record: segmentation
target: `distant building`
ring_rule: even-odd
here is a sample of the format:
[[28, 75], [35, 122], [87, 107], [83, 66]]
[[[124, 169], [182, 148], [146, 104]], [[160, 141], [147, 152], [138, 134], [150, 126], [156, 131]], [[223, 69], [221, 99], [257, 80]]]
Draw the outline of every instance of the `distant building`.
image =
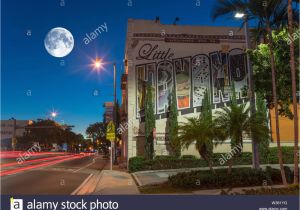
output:
[[105, 102], [103, 105], [104, 109], [105, 107], [104, 114], [104, 118], [106, 123], [110, 121], [113, 121], [114, 106], [113, 102]]
[[29, 120], [22, 120], [10, 119], [8, 120], [1, 120], [1, 149], [12, 149], [13, 139], [15, 137], [23, 136], [25, 132], [25, 127], [29, 125], [33, 121]]

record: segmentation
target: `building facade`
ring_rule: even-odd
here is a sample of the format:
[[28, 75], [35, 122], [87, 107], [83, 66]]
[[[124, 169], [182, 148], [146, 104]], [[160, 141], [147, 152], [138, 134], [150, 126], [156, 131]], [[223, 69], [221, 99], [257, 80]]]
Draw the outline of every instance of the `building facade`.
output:
[[30, 120], [21, 120], [11, 119], [9, 120], [1, 120], [1, 149], [8, 150], [8, 149], [12, 149], [14, 143], [13, 140], [14, 138], [19, 136], [23, 136], [25, 132], [25, 127], [31, 124], [32, 121]]
[[[232, 83], [234, 83], [239, 103], [248, 103], [248, 80], [247, 61], [245, 51], [245, 37], [242, 29], [231, 27], [218, 27], [171, 25], [165, 25], [157, 21], [128, 19], [125, 55], [125, 71], [122, 77], [122, 100], [126, 119], [122, 122], [125, 127], [122, 138], [126, 148], [128, 158], [144, 154], [144, 115], [146, 83], [151, 84], [153, 96], [154, 110], [156, 117], [156, 135], [154, 147], [155, 155], [167, 155], [170, 151], [166, 127], [167, 119], [168, 97], [173, 88], [176, 94], [179, 122], [184, 122], [186, 118], [199, 116], [205, 90], [209, 91], [214, 110], [227, 105], [230, 99]], [[182, 150], [183, 154], [199, 155], [192, 145], [188, 150]], [[229, 150], [231, 145], [228, 143], [219, 148], [215, 148], [215, 152]], [[245, 140], [244, 150], [251, 151], [251, 140]]]
[[109, 121], [113, 121], [114, 113], [113, 114], [114, 110], [114, 106], [113, 102], [106, 102], [103, 104], [104, 110], [104, 119], [106, 123], [111, 122]]

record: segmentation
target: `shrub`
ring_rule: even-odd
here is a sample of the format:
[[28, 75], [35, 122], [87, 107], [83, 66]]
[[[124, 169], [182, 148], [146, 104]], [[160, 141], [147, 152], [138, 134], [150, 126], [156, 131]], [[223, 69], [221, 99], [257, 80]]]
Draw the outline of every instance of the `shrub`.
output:
[[[269, 148], [269, 154], [267, 158], [260, 157], [262, 163], [278, 164], [278, 152], [277, 147], [271, 147], [273, 148]], [[283, 161], [283, 162], [287, 164], [289, 163], [293, 163], [293, 147], [282, 147]]]
[[236, 193], [238, 192], [233, 193], [227, 192], [223, 190], [222, 189], [221, 195], [299, 195], [299, 185], [290, 185], [290, 186], [282, 188], [269, 188], [251, 189], [247, 190], [245, 189], [244, 188], [243, 193]]
[[[252, 164], [252, 153], [248, 152], [244, 152], [239, 155], [241, 156], [236, 157], [234, 160], [234, 165], [247, 165]], [[223, 153], [214, 153], [213, 156], [213, 160], [215, 165], [217, 166], [221, 165], [220, 163], [220, 159], [222, 159], [227, 154]]]
[[[129, 171], [132, 172], [146, 170], [174, 169], [181, 168], [187, 168], [208, 167], [207, 162], [202, 159], [198, 159], [194, 156], [190, 155], [184, 155], [180, 158], [173, 156], [160, 155], [155, 157], [154, 160], [147, 160], [142, 157], [136, 157], [130, 158], [129, 163]], [[234, 159], [234, 165], [252, 165], [252, 153], [248, 152], [243, 152], [241, 155]], [[270, 148], [270, 152], [267, 160], [262, 156], [260, 156], [260, 163], [263, 164], [269, 163], [272, 164], [278, 164], [278, 159], [277, 148]], [[289, 164], [293, 163], [293, 147], [282, 147], [283, 153], [283, 160], [285, 164]], [[214, 166], [220, 166], [220, 159], [226, 155], [225, 153], [214, 153], [212, 158]], [[227, 166], [226, 162], [224, 165]]]
[[179, 159], [175, 156], [167, 155], [157, 155], [159, 156], [155, 156], [154, 160], [176, 160]]
[[187, 160], [197, 160], [197, 157], [193, 155], [184, 155], [180, 157], [182, 158], [180, 159]]
[[129, 170], [130, 172], [139, 171], [143, 169], [143, 165], [145, 161], [145, 158], [141, 156], [135, 156], [137, 157], [133, 157], [129, 159]]
[[[206, 188], [210, 188], [208, 189], [215, 188], [233, 187], [256, 186], [262, 186], [267, 180], [267, 185], [277, 184], [281, 183], [281, 178], [280, 171], [276, 169], [269, 168], [266, 170], [256, 170], [249, 168], [235, 168], [232, 170], [232, 174], [228, 175], [227, 173], [227, 169], [216, 169], [216, 174], [213, 174], [209, 171], [200, 171], [202, 170], [180, 173], [169, 177], [168, 182], [170, 184], [173, 186], [183, 188], [199, 188], [197, 189]], [[290, 171], [287, 168], [286, 171]]]

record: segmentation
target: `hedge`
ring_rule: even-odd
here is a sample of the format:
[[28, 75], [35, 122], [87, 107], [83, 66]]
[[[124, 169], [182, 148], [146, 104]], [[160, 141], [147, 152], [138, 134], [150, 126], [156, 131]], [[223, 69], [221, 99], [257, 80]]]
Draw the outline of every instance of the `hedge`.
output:
[[[282, 183], [281, 178], [280, 170], [268, 167], [266, 170], [255, 170], [251, 168], [234, 168], [229, 176], [227, 173], [227, 169], [216, 169], [216, 174], [212, 174], [211, 171], [205, 171], [201, 170], [188, 172], [179, 173], [168, 178], [168, 183], [173, 186], [181, 188], [204, 189], [222, 188], [229, 187], [237, 187], [254, 186], [258, 186], [278, 184]], [[291, 182], [293, 174], [289, 168], [285, 167], [286, 176], [288, 177], [288, 181]]]
[[[131, 172], [147, 170], [174, 169], [181, 168], [189, 168], [206, 167], [207, 163], [203, 159], [199, 159], [194, 156], [190, 155], [185, 155], [179, 158], [174, 156], [157, 156], [152, 160], [147, 160], [143, 157], [139, 156], [135, 157], [129, 159], [129, 171]], [[277, 147], [273, 148], [269, 148], [270, 153], [268, 157], [264, 158], [263, 156], [260, 156], [260, 164], [277, 164], [278, 160]], [[252, 165], [252, 153], [248, 152], [244, 152], [238, 157], [234, 159], [234, 165]], [[292, 164], [294, 159], [293, 158], [293, 147], [282, 147], [283, 155], [283, 162], [286, 164]], [[220, 166], [220, 158], [222, 158], [222, 155], [226, 156], [226, 153], [214, 153], [213, 158], [214, 166]]]
[[222, 189], [221, 195], [298, 195], [299, 197], [299, 185], [290, 185], [290, 186], [282, 188], [266, 188], [243, 190], [243, 193], [236, 193], [238, 192], [233, 193], [227, 192], [223, 190]]

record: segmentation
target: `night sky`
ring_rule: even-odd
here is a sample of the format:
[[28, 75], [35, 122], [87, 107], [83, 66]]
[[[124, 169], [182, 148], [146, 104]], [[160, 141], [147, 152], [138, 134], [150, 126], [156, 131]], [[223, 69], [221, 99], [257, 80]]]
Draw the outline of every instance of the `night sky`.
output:
[[[74, 131], [84, 133], [87, 126], [91, 123], [103, 120], [103, 102], [113, 100], [113, 72], [112, 63], [117, 62], [117, 90], [119, 102], [121, 100], [120, 77], [123, 71], [122, 63], [124, 56], [127, 22], [128, 18], [153, 20], [158, 15], [162, 24], [172, 24], [176, 16], [180, 18], [178, 24], [189, 25], [232, 26], [240, 26], [241, 22], [228, 17], [212, 22], [210, 14], [214, 4], [213, 0], [119, 0], [3, 0], [1, 8], [2, 23], [1, 82], [1, 98], [2, 102], [1, 113], [1, 119], [8, 119], [12, 117], [19, 119], [28, 119], [47, 118], [52, 110], [57, 111], [58, 115], [55, 121], [75, 125]], [[47, 33], [54, 27], [64, 27], [72, 33], [75, 41], [74, 50], [64, 58], [56, 58], [48, 54], [44, 46], [44, 40]], [[105, 22], [109, 31], [102, 33], [88, 44], [84, 43], [85, 34], [93, 31]], [[107, 63], [103, 72], [94, 72], [89, 65], [96, 56], [102, 57]], [[195, 5], [200, 1], [200, 6]], [[98, 91], [99, 95], [93, 95]]]

